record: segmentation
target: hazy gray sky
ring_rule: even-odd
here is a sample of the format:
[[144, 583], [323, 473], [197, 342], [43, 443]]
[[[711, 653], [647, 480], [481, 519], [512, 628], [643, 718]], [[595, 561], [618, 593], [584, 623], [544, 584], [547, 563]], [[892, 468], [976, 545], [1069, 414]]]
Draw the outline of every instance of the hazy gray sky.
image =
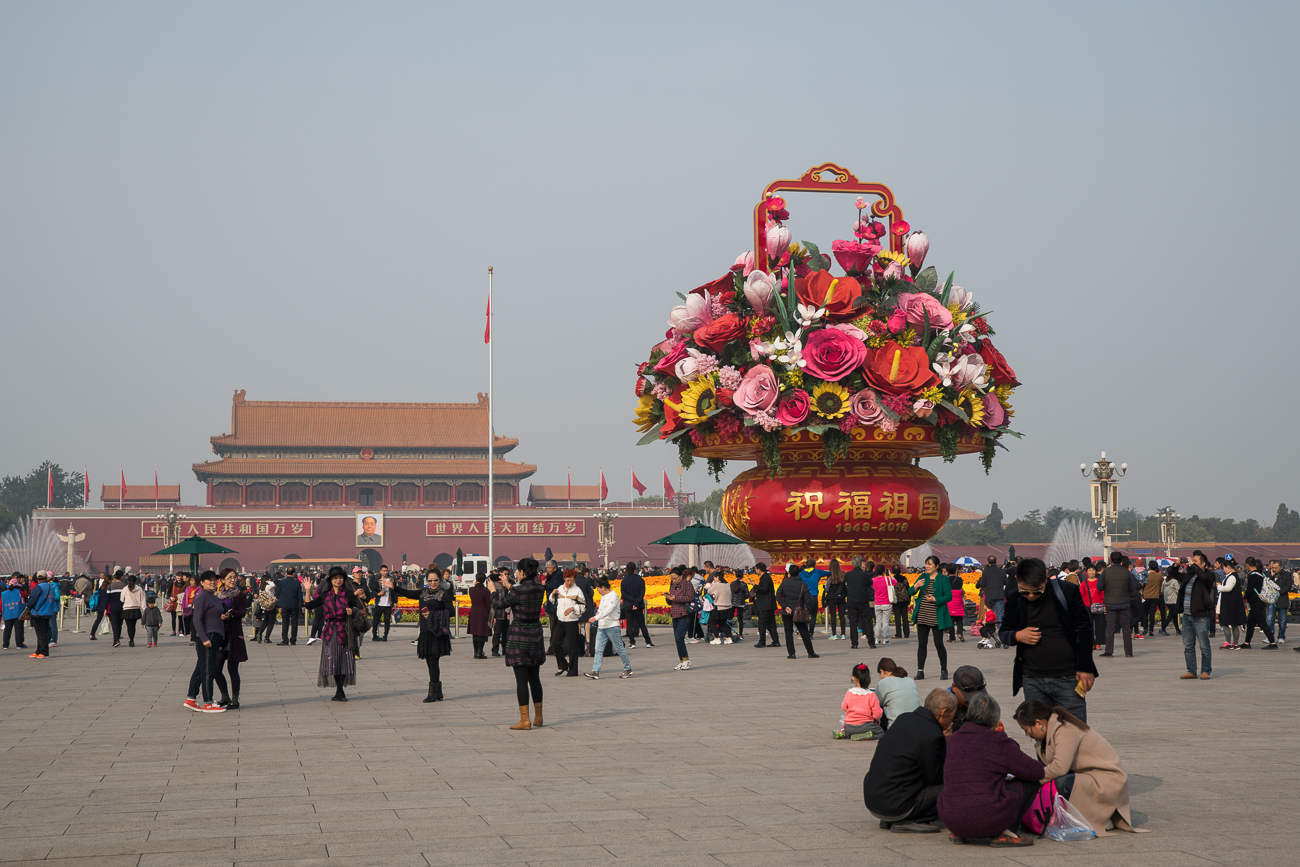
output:
[[[1289, 256], [1297, 244], [1297, 5], [1282, 3], [721, 3], [591, 4], [83, 3], [9, 2], [0, 7], [0, 269], [8, 362], [0, 391], [6, 416], [0, 473], [24, 472], [47, 458], [113, 483], [124, 463], [128, 482], [181, 481], [187, 502], [202, 501], [190, 464], [210, 458], [207, 437], [228, 430], [231, 392], [243, 387], [251, 400], [472, 401], [487, 386], [483, 323], [487, 265], [496, 266], [496, 429], [522, 441], [512, 457], [540, 466], [534, 483], [592, 482], [600, 464], [622, 498], [630, 465], [656, 491], [660, 466], [676, 467], [674, 448], [635, 447], [633, 377], [680, 292], [719, 276], [750, 242], [749, 214], [764, 184], [830, 159], [893, 188], [910, 222], [933, 240], [929, 261], [976, 294], [1021, 380], [1014, 426], [1025, 433], [985, 477], [976, 457], [927, 464], [945, 481], [955, 504], [982, 512], [996, 499], [1010, 521], [1032, 507], [1087, 506], [1078, 466], [1105, 451], [1131, 466], [1120, 500], [1148, 512], [1158, 507], [1271, 522], [1278, 501], [1300, 506], [1294, 349], [1300, 302]], [[851, 198], [792, 197], [792, 233], [822, 245], [850, 236]], [[710, 491], [702, 462], [688, 474], [686, 490]]]

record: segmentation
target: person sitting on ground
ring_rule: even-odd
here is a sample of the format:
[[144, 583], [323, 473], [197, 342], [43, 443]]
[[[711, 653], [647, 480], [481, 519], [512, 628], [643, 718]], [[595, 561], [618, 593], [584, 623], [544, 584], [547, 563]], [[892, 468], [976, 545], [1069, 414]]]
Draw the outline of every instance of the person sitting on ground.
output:
[[1026, 701], [1017, 708], [1014, 717], [1026, 734], [1037, 742], [1037, 754], [1045, 766], [1042, 780], [1055, 780], [1058, 792], [1078, 809], [1100, 837], [1112, 828], [1135, 832], [1131, 819], [1127, 774], [1115, 749], [1098, 733], [1063, 707], [1051, 707], [1040, 701]]
[[[970, 700], [977, 694], [987, 692], [985, 678], [980, 669], [969, 665], [958, 666], [954, 673], [952, 685], [949, 690], [957, 700], [958, 705], [954, 718], [953, 727], [955, 731], [967, 720]], [[999, 721], [996, 727], [998, 731], [1004, 731], [1003, 723]]]
[[875, 692], [884, 712], [880, 723], [882, 728], [887, 730], [891, 721], [920, 707], [919, 691], [914, 680], [903, 667], [897, 666], [891, 658], [881, 658], [877, 667], [879, 680]]
[[935, 689], [927, 696], [924, 706], [898, 717], [881, 738], [864, 779], [864, 804], [874, 817], [880, 820], [880, 827], [898, 833], [936, 833], [940, 830], [937, 804], [942, 791], [946, 748], [945, 740], [956, 708], [956, 699], [945, 690]]
[[1031, 846], [1034, 842], [1018, 833], [1021, 819], [1037, 795], [1044, 772], [1044, 763], [1025, 754], [1005, 733], [997, 731], [1001, 711], [998, 702], [986, 693], [976, 693], [970, 700], [966, 722], [947, 739], [942, 789], [937, 801], [939, 815], [955, 843], [964, 843], [966, 838], [989, 838], [992, 848]]
[[841, 706], [844, 713], [841, 724], [834, 732], [834, 739], [849, 737], [854, 740], [865, 740], [878, 738], [885, 732], [880, 723], [883, 711], [877, 695], [870, 688], [870, 676], [868, 667], [864, 664], [858, 664], [851, 670], [851, 681], [852, 685], [846, 693]]

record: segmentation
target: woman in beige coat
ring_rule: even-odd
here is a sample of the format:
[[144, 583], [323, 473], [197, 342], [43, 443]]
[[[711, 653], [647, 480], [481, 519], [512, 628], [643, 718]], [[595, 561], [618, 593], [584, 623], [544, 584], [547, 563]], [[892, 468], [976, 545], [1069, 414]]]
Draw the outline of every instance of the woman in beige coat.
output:
[[1070, 804], [1080, 811], [1100, 837], [1112, 828], [1136, 833], [1131, 820], [1127, 775], [1117, 753], [1109, 743], [1086, 724], [1061, 707], [1050, 707], [1040, 701], [1026, 701], [1017, 708], [1015, 718], [1027, 735], [1037, 741], [1037, 754], [1045, 766], [1044, 782], [1073, 775], [1072, 789], [1065, 795]]

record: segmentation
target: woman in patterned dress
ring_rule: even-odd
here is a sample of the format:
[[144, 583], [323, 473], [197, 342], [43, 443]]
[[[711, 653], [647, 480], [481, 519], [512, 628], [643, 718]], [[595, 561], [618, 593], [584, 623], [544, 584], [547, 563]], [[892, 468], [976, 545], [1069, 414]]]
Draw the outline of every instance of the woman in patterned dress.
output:
[[[512, 582], [506, 573], [502, 577], [504, 591], [499, 600], [494, 601], [494, 607], [513, 611], [505, 643], [505, 664], [514, 669], [520, 718], [518, 723], [511, 726], [511, 730], [526, 730], [543, 725], [542, 705], [543, 697], [539, 668], [545, 663], [546, 653], [540, 621], [546, 589], [537, 581], [538, 562], [532, 558], [523, 558], [517, 564], [517, 582]], [[535, 715], [531, 723], [529, 719], [529, 702], [530, 690]]]
[[327, 687], [333, 682], [337, 690], [331, 700], [344, 702], [348, 700], [344, 692], [344, 685], [355, 685], [355, 657], [349, 646], [348, 622], [353, 612], [351, 596], [346, 587], [347, 577], [342, 567], [333, 566], [328, 573], [328, 588], [302, 607], [306, 610], [323, 608], [324, 622], [318, 683], [318, 687]]
[[436, 569], [430, 569], [427, 575], [427, 584], [423, 590], [409, 590], [397, 587], [390, 577], [381, 590], [388, 589], [400, 596], [417, 600], [419, 608], [419, 635], [417, 643], [417, 657], [426, 661], [429, 675], [429, 691], [424, 703], [444, 700], [440, 675], [440, 658], [451, 653], [449, 621], [457, 606], [454, 590], [442, 581], [440, 574]]

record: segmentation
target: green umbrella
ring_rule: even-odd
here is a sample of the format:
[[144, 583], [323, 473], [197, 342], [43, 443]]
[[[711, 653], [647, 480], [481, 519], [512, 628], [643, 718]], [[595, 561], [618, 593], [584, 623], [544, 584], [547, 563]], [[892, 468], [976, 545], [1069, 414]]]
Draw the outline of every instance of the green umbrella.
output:
[[199, 555], [207, 553], [238, 553], [233, 550], [217, 544], [197, 535], [194, 535], [176, 544], [158, 551], [154, 555], [163, 555], [186, 554], [190, 556], [190, 570], [194, 575], [199, 573]]
[[690, 565], [695, 566], [699, 545], [744, 545], [744, 541], [697, 522], [697, 523], [648, 544], [657, 545], [690, 545]]
[[701, 523], [696, 523], [667, 536], [649, 543], [656, 545], [733, 545], [746, 544], [744, 541], [716, 530]]

